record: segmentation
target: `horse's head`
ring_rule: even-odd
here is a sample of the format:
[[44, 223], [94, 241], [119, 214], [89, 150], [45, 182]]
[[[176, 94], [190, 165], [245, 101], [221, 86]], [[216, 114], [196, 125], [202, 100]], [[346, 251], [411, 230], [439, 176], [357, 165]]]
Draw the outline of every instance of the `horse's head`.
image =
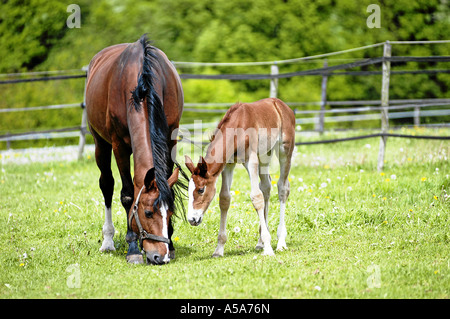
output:
[[[146, 174], [143, 187], [139, 189], [135, 187], [135, 194], [138, 194], [135, 200], [135, 204], [130, 212], [129, 217], [133, 231], [139, 235], [139, 239], [141, 243], [141, 248], [145, 251], [147, 258], [147, 262], [154, 264], [164, 264], [170, 262], [169, 253], [169, 236], [168, 231], [171, 217], [173, 212], [169, 210], [165, 202], [155, 206], [155, 201], [159, 198], [160, 192], [156, 182], [154, 168], [151, 168]], [[170, 189], [178, 180], [179, 168], [176, 168], [168, 180]]]
[[185, 162], [187, 167], [192, 174], [188, 188], [189, 201], [188, 208], [188, 214], [187, 218], [190, 224], [197, 227], [202, 221], [204, 214], [214, 197], [216, 192], [216, 179], [208, 171], [207, 164], [203, 157], [200, 157], [199, 162], [195, 168], [190, 156], [185, 156]]

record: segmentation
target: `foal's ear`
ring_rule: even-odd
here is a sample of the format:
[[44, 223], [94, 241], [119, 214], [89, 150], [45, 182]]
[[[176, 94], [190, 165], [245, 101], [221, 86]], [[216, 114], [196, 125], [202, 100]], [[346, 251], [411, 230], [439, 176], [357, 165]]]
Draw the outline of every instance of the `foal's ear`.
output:
[[199, 161], [197, 165], [198, 170], [199, 168], [198, 175], [199, 175], [203, 177], [206, 177], [207, 169], [207, 165], [205, 159], [201, 156], [200, 155]]
[[176, 167], [171, 176], [169, 177], [168, 182], [170, 188], [178, 181], [179, 171], [180, 170], [179, 167]]
[[192, 174], [194, 173], [194, 169], [195, 169], [194, 165], [190, 157], [186, 155], [185, 156], [185, 164], [188, 169], [191, 173]]
[[155, 170], [156, 169], [152, 168], [148, 170], [144, 179], [144, 184], [147, 190], [148, 190], [152, 187], [155, 182]]

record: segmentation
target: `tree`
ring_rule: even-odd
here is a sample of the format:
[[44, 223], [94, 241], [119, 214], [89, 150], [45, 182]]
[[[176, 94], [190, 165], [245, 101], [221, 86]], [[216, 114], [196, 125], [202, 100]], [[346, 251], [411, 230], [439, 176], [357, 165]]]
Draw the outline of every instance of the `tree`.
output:
[[16, 0], [10, 0], [2, 3], [0, 13], [0, 55], [2, 58], [0, 61], [0, 72], [16, 72], [24, 70], [30, 70], [36, 67], [46, 59], [51, 48], [64, 36], [66, 29], [66, 6], [63, 1], [29, 0], [24, 1]]

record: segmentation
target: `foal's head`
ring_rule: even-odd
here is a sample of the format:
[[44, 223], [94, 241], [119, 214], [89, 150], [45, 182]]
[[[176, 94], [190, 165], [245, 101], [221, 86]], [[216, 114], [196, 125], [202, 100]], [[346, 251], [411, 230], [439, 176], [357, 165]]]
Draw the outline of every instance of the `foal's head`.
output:
[[192, 174], [192, 176], [189, 182], [188, 191], [189, 199], [187, 219], [191, 225], [195, 226], [199, 225], [202, 221], [205, 210], [206, 211], [214, 197], [216, 192], [216, 179], [208, 171], [207, 164], [202, 156], [195, 168], [190, 156], [185, 156], [185, 162], [187, 167]]
[[[160, 190], [158, 189], [155, 177], [154, 167], [147, 172], [144, 181], [144, 186], [139, 190], [135, 185], [135, 194], [139, 194], [136, 200], [138, 217], [144, 231], [145, 237], [141, 232], [137, 223], [136, 218], [132, 218], [133, 212], [133, 207], [130, 212], [131, 226], [134, 232], [138, 234], [142, 243], [142, 248], [145, 252], [147, 257], [147, 262], [154, 264], [162, 264], [170, 262], [169, 253], [169, 247], [167, 241], [170, 239], [168, 234], [170, 221], [173, 212], [168, 208], [167, 203], [162, 202], [156, 205], [155, 204], [160, 195]], [[167, 181], [170, 188], [177, 182], [179, 171], [177, 167]]]

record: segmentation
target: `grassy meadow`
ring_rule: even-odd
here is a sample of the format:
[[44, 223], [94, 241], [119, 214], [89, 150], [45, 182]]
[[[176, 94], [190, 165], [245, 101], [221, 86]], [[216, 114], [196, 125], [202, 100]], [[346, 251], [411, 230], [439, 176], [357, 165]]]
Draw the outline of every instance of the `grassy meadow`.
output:
[[[119, 199], [121, 182], [114, 162], [112, 167], [116, 181], [113, 202], [113, 220], [116, 230], [116, 252], [100, 253], [104, 206], [98, 183], [99, 174], [92, 152], [87, 152], [82, 161], [57, 161], [27, 164], [14, 164], [14, 158], [24, 155], [2, 153], [0, 177], [0, 298], [433, 298], [450, 298], [450, 143], [446, 140], [421, 140], [389, 138], [384, 171], [376, 171], [379, 138], [334, 144], [299, 146], [296, 150], [290, 175], [291, 189], [286, 215], [288, 251], [276, 252], [275, 257], [266, 257], [254, 249], [258, 239], [258, 220], [249, 197], [250, 187], [245, 169], [241, 165], [236, 168], [232, 188], [232, 204], [228, 216], [228, 240], [223, 258], [210, 258], [216, 246], [220, 215], [217, 195], [212, 203], [201, 225], [194, 228], [180, 218], [175, 221], [175, 240], [176, 259], [164, 266], [131, 265], [126, 262], [126, 216]], [[278, 171], [275, 158], [270, 169], [273, 182], [269, 216], [269, 227], [275, 249], [279, 207], [276, 184]], [[419, 134], [449, 135], [448, 129], [434, 130], [429, 129]], [[404, 133], [417, 133], [416, 129]]]

